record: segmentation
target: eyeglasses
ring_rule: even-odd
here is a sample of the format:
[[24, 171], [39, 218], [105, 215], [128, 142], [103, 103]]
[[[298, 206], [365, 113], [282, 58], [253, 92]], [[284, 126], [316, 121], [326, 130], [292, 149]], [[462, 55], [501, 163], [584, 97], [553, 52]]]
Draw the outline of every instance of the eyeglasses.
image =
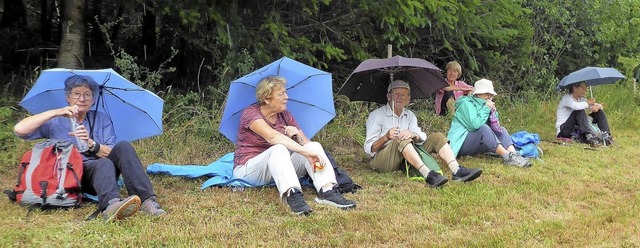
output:
[[93, 94], [89, 92], [90, 93], [84, 93], [84, 94], [76, 92], [71, 92], [70, 96], [71, 96], [72, 99], [80, 99], [81, 96], [84, 97], [85, 100], [91, 100], [93, 98]]
[[409, 95], [397, 93], [392, 93], [392, 96], [395, 98], [405, 98], [409, 96]]

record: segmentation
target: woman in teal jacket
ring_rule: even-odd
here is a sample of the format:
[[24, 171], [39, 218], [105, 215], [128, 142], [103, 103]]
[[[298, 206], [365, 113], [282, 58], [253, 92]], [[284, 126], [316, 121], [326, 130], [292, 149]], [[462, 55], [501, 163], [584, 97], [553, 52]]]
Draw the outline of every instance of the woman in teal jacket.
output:
[[506, 128], [499, 125], [498, 118], [499, 116], [492, 98], [496, 95], [491, 81], [484, 78], [475, 82], [473, 95], [460, 97], [456, 102], [456, 107], [455, 112], [448, 135], [453, 152], [456, 156], [473, 155], [483, 153], [492, 152], [502, 156], [504, 164], [522, 167], [527, 167], [531, 166], [531, 162], [519, 155], [512, 143], [508, 132]]

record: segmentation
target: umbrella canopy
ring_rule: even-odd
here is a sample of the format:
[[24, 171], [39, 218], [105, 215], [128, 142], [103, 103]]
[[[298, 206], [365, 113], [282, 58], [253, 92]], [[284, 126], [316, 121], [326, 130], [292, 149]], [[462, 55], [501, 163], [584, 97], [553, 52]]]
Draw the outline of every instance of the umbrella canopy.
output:
[[579, 70], [573, 72], [566, 76], [562, 79], [557, 87], [558, 89], [562, 89], [569, 85], [580, 82], [585, 81], [588, 86], [592, 86], [604, 84], [610, 84], [620, 79], [624, 79], [627, 78], [617, 70], [613, 68], [591, 67], [586, 67]]
[[362, 62], [352, 73], [340, 89], [338, 94], [344, 95], [353, 101], [367, 101], [376, 102], [384, 104], [387, 102], [386, 95], [388, 86], [393, 77], [407, 81], [411, 88], [411, 99], [422, 99], [429, 98], [432, 94], [448, 85], [442, 74], [442, 70], [426, 60], [415, 58], [407, 58], [400, 56], [393, 57], [384, 59], [369, 59]]
[[113, 124], [117, 141], [125, 140], [132, 141], [162, 134], [162, 115], [164, 101], [153, 93], [136, 85], [124, 78], [112, 69], [92, 70], [78, 70], [57, 68], [43, 71], [32, 88], [19, 104], [32, 114], [36, 114], [49, 110], [67, 106], [64, 88], [64, 80], [73, 75], [91, 76], [99, 84], [99, 91], [93, 109], [108, 114]]
[[333, 101], [332, 82], [332, 77], [330, 73], [311, 67], [286, 57], [284, 57], [249, 74], [231, 82], [222, 118], [219, 127], [219, 131], [235, 144], [240, 120], [240, 116], [244, 108], [257, 102], [255, 95], [257, 85], [264, 77], [275, 75], [284, 77], [287, 81], [286, 89], [288, 97], [287, 110], [291, 112], [307, 137], [311, 138], [335, 116], [335, 109]]

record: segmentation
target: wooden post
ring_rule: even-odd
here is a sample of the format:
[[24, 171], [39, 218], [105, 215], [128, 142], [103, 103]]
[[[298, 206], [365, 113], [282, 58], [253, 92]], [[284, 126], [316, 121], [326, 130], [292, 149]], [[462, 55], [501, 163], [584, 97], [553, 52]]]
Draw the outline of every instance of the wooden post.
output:
[[392, 45], [390, 44], [388, 44], [387, 49], [388, 58], [391, 58], [392, 56]]
[[635, 78], [633, 78], [633, 87], [634, 93], [637, 93], [637, 79]]

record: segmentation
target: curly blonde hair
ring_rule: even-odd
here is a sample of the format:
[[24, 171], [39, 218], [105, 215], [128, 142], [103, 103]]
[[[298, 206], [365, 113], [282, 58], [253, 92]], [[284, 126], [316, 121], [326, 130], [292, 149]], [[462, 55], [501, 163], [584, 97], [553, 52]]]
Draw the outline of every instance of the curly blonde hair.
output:
[[286, 87], [287, 82], [285, 78], [280, 76], [267, 76], [260, 81], [256, 88], [256, 98], [259, 105], [263, 105], [267, 104], [265, 100], [270, 98], [272, 94], [274, 89], [278, 86]]

